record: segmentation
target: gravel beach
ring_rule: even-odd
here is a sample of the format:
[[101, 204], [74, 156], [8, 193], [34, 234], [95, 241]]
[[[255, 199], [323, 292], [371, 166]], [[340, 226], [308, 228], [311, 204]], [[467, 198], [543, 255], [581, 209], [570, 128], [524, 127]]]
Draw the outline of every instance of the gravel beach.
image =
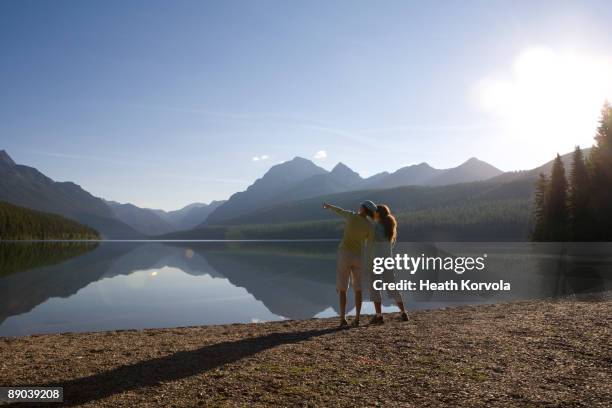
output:
[[411, 312], [409, 322], [401, 322], [398, 314], [388, 314], [383, 326], [364, 326], [369, 317], [362, 318], [362, 327], [338, 330], [337, 319], [318, 319], [250, 324], [29, 336], [18, 338], [0, 338], [0, 386], [63, 386], [67, 406], [257, 406], [359, 406], [450, 407], [496, 406], [525, 407], [610, 407], [612, 403], [612, 298], [608, 295], [581, 299], [545, 300]]

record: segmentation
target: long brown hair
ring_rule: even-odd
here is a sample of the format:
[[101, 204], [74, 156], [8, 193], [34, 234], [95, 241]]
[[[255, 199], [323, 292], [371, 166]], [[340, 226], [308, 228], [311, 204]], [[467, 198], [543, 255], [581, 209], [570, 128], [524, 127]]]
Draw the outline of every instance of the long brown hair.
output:
[[385, 234], [390, 242], [395, 242], [397, 237], [397, 222], [395, 218], [391, 213], [390, 208], [386, 205], [377, 205], [377, 212], [379, 216], [379, 221], [383, 226], [385, 230]]

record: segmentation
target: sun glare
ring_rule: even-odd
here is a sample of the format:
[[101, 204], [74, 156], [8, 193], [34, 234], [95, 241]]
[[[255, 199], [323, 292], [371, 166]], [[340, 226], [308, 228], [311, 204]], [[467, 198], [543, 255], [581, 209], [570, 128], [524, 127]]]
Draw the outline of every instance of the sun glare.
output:
[[521, 53], [515, 60], [511, 74], [505, 78], [495, 76], [484, 79], [479, 85], [478, 91], [480, 106], [498, 119], [505, 138], [514, 143], [523, 143], [538, 156], [542, 154], [550, 156], [556, 152], [564, 153], [569, 151], [576, 145], [587, 146], [591, 145], [602, 105], [606, 99], [610, 100], [612, 95], [612, 57], [582, 55], [570, 52], [560, 53], [544, 48], [533, 48]]

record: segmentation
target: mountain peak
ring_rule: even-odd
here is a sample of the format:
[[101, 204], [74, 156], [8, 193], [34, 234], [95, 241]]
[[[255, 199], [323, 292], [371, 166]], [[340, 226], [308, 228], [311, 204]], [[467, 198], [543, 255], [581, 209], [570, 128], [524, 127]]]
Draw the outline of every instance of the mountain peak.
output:
[[332, 173], [339, 172], [343, 172], [347, 171], [347, 170], [352, 172], [353, 170], [348, 167], [348, 166], [341, 162], [339, 162], [331, 171]]
[[4, 164], [10, 167], [14, 167], [16, 165], [15, 163], [5, 150], [0, 150], [0, 163]]
[[503, 172], [490, 164], [475, 157], [471, 157], [466, 161], [456, 167], [444, 170], [442, 174], [429, 181], [429, 185], [446, 185], [486, 180], [499, 175], [503, 173]]
[[471, 168], [488, 169], [492, 170], [496, 172], [502, 173], [502, 171], [500, 170], [488, 163], [475, 157], [471, 157], [466, 161], [455, 168], [463, 168], [467, 167]]
[[332, 170], [329, 174], [334, 178], [339, 180], [343, 180], [343, 182], [351, 184], [362, 180], [358, 173], [357, 173], [343, 163], [339, 162]]
[[289, 162], [298, 163], [302, 162], [301, 163], [307, 162], [312, 163], [311, 161], [307, 159], [300, 156], [295, 156], [294, 158], [288, 161]]
[[268, 171], [268, 173], [272, 171], [278, 171], [278, 169], [297, 168], [301, 169], [302, 168], [309, 168], [318, 167], [312, 161], [296, 155], [293, 159], [282, 162], [272, 166]]

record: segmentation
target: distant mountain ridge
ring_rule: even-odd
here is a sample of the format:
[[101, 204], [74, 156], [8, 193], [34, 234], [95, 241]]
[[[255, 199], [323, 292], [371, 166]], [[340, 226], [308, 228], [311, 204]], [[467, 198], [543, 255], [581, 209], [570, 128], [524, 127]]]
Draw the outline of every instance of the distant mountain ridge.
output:
[[403, 167], [392, 173], [384, 172], [376, 174], [364, 180], [362, 184], [363, 189], [383, 189], [411, 185], [422, 185], [436, 176], [444, 172], [444, 170], [436, 169], [424, 162], [419, 164]]
[[225, 201], [213, 201], [209, 204], [199, 203], [194, 203], [178, 210], [170, 211], [159, 210], [155, 209], [141, 208], [129, 203], [122, 204], [114, 201], [106, 201], [106, 203], [112, 210], [115, 216], [120, 220], [138, 231], [150, 236], [155, 236], [177, 231], [190, 229], [195, 227], [204, 222], [211, 212]]
[[103, 238], [120, 239], [139, 239], [193, 228], [202, 223], [223, 201], [214, 201], [209, 204], [193, 203], [181, 209], [169, 212], [138, 207], [132, 204], [109, 201], [96, 197], [72, 182], [57, 182], [46, 176], [35, 168], [16, 164], [5, 150], [0, 150], [0, 199], [12, 204], [30, 209], [59, 215], [74, 220], [99, 231]]
[[331, 171], [323, 174], [319, 174], [306, 179], [289, 189], [285, 191], [280, 199], [298, 200], [319, 195], [347, 191], [352, 188], [360, 188], [360, 183], [364, 181], [359, 175], [343, 163], [338, 163]]
[[[362, 200], [369, 199], [390, 205], [402, 226], [402, 236], [418, 240], [525, 240], [529, 235], [535, 183], [540, 173], [549, 174], [552, 165], [551, 161], [530, 170], [501, 173], [485, 180], [439, 185], [416, 185], [379, 189], [357, 189], [296, 200], [277, 201], [254, 211], [226, 219], [215, 225], [204, 225], [187, 232], [166, 236], [172, 239], [218, 239], [233, 238], [264, 239], [327, 238], [339, 237], [339, 232], [335, 226], [339, 219], [332, 214], [321, 210], [321, 202], [329, 201], [348, 209], [355, 209]], [[487, 176], [498, 173], [497, 169], [473, 157], [452, 171], [443, 171], [429, 180], [432, 184], [461, 180], [472, 176], [475, 169]], [[409, 166], [399, 173], [414, 174], [417, 169], [428, 171], [428, 165], [423, 163], [415, 166]], [[571, 169], [573, 152], [561, 156], [568, 175]], [[372, 177], [383, 180], [391, 174], [381, 173]], [[590, 149], [583, 149], [584, 155], [589, 157]]]
[[17, 164], [12, 160], [6, 151], [0, 149], [0, 199], [12, 204], [31, 209], [59, 215], [77, 221], [98, 231], [104, 238], [141, 238], [142, 234], [115, 218], [110, 208], [99, 198], [95, 197], [74, 183], [70, 182], [56, 182], [34, 168]]
[[[509, 181], [524, 178], [528, 178], [534, 181], [538, 178], [539, 174], [550, 175], [554, 161], [553, 159], [531, 170], [523, 170], [506, 172], [490, 180], [497, 181]], [[564, 165], [566, 176], [569, 176], [573, 163], [573, 152], [572, 152], [561, 155], [561, 159]], [[588, 159], [592, 150], [591, 148], [586, 148], [582, 150], [585, 159]]]
[[499, 175], [504, 172], [485, 162], [473, 157], [456, 167], [447, 169], [437, 169], [424, 162], [416, 165], [412, 165], [401, 168], [392, 173], [385, 172], [377, 174], [363, 181], [361, 187], [370, 189], [383, 189], [414, 185], [423, 185], [438, 186], [461, 183], [485, 180]]
[[490, 164], [473, 157], [458, 166], [453, 168], [444, 170], [439, 174], [423, 183], [423, 185], [441, 186], [455, 184], [487, 180], [504, 173], [500, 170]]
[[316, 165], [309, 160], [299, 157], [295, 157], [294, 159], [271, 167], [264, 176], [258, 179], [244, 191], [233, 194], [229, 199], [210, 214], [206, 223], [213, 224], [222, 220], [246, 213], [254, 209], [259, 208], [278, 200], [280, 195], [288, 191], [299, 183], [311, 177], [328, 173], [326, 170]]
[[17, 165], [15, 163], [5, 150], [0, 150], [0, 165], [2, 165], [6, 167], [13, 167]]
[[183, 230], [192, 228], [204, 222], [207, 218], [214, 210], [225, 202], [225, 200], [214, 200], [207, 204], [203, 203], [193, 203], [177, 210], [166, 212], [162, 210], [156, 210], [163, 218], [169, 220], [178, 230]]
[[130, 203], [126, 203], [124, 204], [113, 201], [105, 201], [107, 205], [111, 208], [115, 217], [143, 234], [152, 236], [164, 234], [175, 231], [177, 230], [171, 227], [173, 226], [157, 214], [152, 210], [140, 208]]
[[409, 186], [433, 187], [476, 182], [491, 179], [502, 178], [507, 174], [483, 161], [472, 158], [456, 167], [445, 169], [435, 169], [425, 162], [401, 168], [392, 173], [384, 172], [364, 179], [359, 174], [343, 163], [339, 163], [329, 172], [309, 160], [298, 157], [271, 167], [267, 172], [244, 191], [235, 193], [226, 201], [214, 201], [209, 204], [194, 203], [174, 212], [138, 207], [132, 204], [108, 201], [95, 197], [74, 183], [66, 182], [55, 182], [34, 168], [17, 165], [3, 149], [0, 156], [0, 199], [17, 205], [61, 215], [97, 229], [106, 238], [143, 238], [147, 236], [159, 236], [209, 225], [227, 225], [282, 222], [283, 215], [290, 222], [302, 218], [296, 213], [291, 215], [285, 211], [289, 208], [301, 208], [300, 202], [304, 201], [304, 205], [316, 198], [371, 191], [386, 190]]
[[292, 160], [274, 166], [244, 191], [232, 195], [228, 201], [212, 212], [203, 225], [220, 225], [227, 221], [280, 203], [297, 201], [330, 194], [363, 190], [379, 190], [410, 185], [425, 186], [423, 185], [439, 186], [485, 180], [500, 175], [502, 171], [483, 161], [473, 158], [456, 167], [448, 169], [436, 169], [425, 163], [404, 167], [392, 173], [384, 172], [365, 179], [343, 163], [338, 163], [330, 172], [303, 158], [297, 157]]

